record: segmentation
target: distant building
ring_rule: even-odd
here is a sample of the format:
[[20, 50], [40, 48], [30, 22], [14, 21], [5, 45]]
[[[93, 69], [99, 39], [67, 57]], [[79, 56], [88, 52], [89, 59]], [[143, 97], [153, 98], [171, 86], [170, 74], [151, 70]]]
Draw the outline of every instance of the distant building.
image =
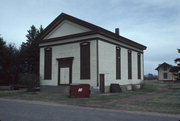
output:
[[176, 75], [175, 77], [173, 72], [170, 72], [170, 70], [173, 66], [165, 62], [161, 64], [159, 64], [159, 65], [155, 70], [159, 71], [158, 72], [158, 80], [163, 81], [172, 81], [176, 80]]
[[58, 86], [62, 85], [67, 86], [71, 84], [89, 84], [93, 87], [101, 90], [101, 92], [108, 91], [110, 84], [115, 83], [122, 85], [126, 85], [139, 84], [143, 81], [144, 69], [144, 65], [143, 52], [146, 48], [146, 46], [140, 44], [119, 35], [119, 29], [114, 33], [92, 24], [69, 15], [62, 13], [51, 24], [47, 26], [37, 39], [39, 40], [40, 54], [40, 66], [41, 86]]

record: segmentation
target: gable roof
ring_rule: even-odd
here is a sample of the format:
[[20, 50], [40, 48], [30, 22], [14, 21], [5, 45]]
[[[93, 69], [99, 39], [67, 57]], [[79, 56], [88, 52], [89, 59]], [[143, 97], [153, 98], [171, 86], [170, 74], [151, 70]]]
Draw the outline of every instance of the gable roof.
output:
[[158, 70], [160, 67], [167, 66], [171, 67], [173, 66], [165, 62], [163, 63], [158, 65], [158, 67], [154, 70]]
[[[100, 27], [90, 23], [77, 18], [64, 13], [61, 13], [58, 17], [47, 26], [36, 39], [40, 41], [40, 43], [50, 42], [47, 40], [43, 40], [43, 38], [47, 36], [50, 32], [64, 20], [68, 20], [75, 23], [90, 29], [91, 30], [93, 31], [87, 32], [87, 34], [100, 34], [102, 35], [116, 40], [129, 45], [132, 46], [133, 46], [142, 50], [145, 50], [146, 48], [146, 46], [140, 44], [124, 37], [116, 34], [112, 32]], [[53, 39], [50, 41], [55, 41], [59, 39]], [[66, 35], [69, 36], [73, 36], [71, 35]], [[81, 32], [80, 35], [82, 34]], [[77, 33], [76, 36], [78, 35]]]

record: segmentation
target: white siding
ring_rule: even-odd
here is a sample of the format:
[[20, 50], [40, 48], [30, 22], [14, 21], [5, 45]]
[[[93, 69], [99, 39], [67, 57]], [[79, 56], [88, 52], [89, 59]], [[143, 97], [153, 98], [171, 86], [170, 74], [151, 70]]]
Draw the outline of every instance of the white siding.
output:
[[60, 22], [62, 23], [60, 24], [51, 32], [44, 38], [47, 39], [58, 37], [69, 35], [80, 33], [90, 31], [89, 29], [79, 25], [66, 20], [62, 21], [64, 22]]
[[97, 82], [97, 73], [96, 66], [97, 68], [96, 53], [96, 41], [94, 40], [95, 41], [90, 41], [90, 63], [91, 75], [91, 79], [89, 80], [80, 80], [80, 43], [75, 43], [62, 45], [56, 46], [52, 46], [52, 80], [44, 80], [44, 48], [41, 48], [40, 51], [40, 68], [41, 84], [44, 85], [57, 85], [58, 81], [58, 61], [55, 59], [59, 58], [74, 57], [72, 67], [72, 83], [87, 83], [92, 85], [90, 86], [96, 86]]
[[[112, 83], [119, 83], [121, 85], [133, 84], [137, 84], [141, 82], [143, 80], [139, 80], [137, 76], [137, 52], [133, 51], [132, 52], [132, 79], [129, 79], [128, 81], [128, 63], [127, 58], [128, 60], [127, 53], [128, 49], [121, 47], [121, 79], [116, 80], [116, 45], [112, 44], [102, 41], [99, 40], [99, 74], [105, 74], [105, 86], [108, 86]], [[142, 66], [141, 72], [143, 72], [143, 60], [141, 60], [141, 68]], [[143, 76], [143, 73], [140, 74]], [[142, 55], [141, 56], [142, 58]]]
[[121, 48], [121, 85], [124, 85], [129, 83], [128, 79], [127, 81], [128, 77], [128, 60], [127, 62], [128, 56], [128, 50], [124, 48]]
[[[138, 67], [137, 63], [138, 65], [137, 58], [137, 52], [132, 51], [132, 79], [130, 81], [131, 84], [135, 84], [139, 83], [138, 78]], [[142, 61], [141, 60], [141, 62], [142, 62]]]
[[141, 54], [141, 81], [145, 80], [144, 79], [144, 54]]
[[111, 82], [112, 83], [115, 82], [115, 76], [116, 72], [115, 63], [116, 56], [115, 55], [115, 46], [111, 44], [101, 41], [99, 41], [99, 49], [98, 47], [99, 51], [99, 74], [105, 74], [105, 86], [109, 86]]

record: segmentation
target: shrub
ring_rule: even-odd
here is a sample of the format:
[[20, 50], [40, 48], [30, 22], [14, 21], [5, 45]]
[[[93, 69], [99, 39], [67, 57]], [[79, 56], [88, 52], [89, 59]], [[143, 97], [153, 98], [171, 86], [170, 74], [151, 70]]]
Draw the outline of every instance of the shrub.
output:
[[36, 91], [36, 88], [40, 86], [39, 76], [33, 73], [23, 73], [25, 74], [21, 74], [21, 77], [19, 81], [20, 84], [26, 86], [27, 87], [27, 91]]

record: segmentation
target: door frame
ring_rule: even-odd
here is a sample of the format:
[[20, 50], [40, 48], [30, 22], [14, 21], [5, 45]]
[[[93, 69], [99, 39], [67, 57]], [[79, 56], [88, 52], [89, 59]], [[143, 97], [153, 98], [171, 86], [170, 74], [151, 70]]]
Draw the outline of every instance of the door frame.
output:
[[[58, 85], [70, 85], [72, 82], [72, 65], [74, 57], [69, 57], [65, 58], [57, 58], [58, 64]], [[60, 74], [61, 68], [64, 68], [67, 67], [69, 68], [69, 84], [61, 84], [60, 81], [60, 77], [61, 75]]]

